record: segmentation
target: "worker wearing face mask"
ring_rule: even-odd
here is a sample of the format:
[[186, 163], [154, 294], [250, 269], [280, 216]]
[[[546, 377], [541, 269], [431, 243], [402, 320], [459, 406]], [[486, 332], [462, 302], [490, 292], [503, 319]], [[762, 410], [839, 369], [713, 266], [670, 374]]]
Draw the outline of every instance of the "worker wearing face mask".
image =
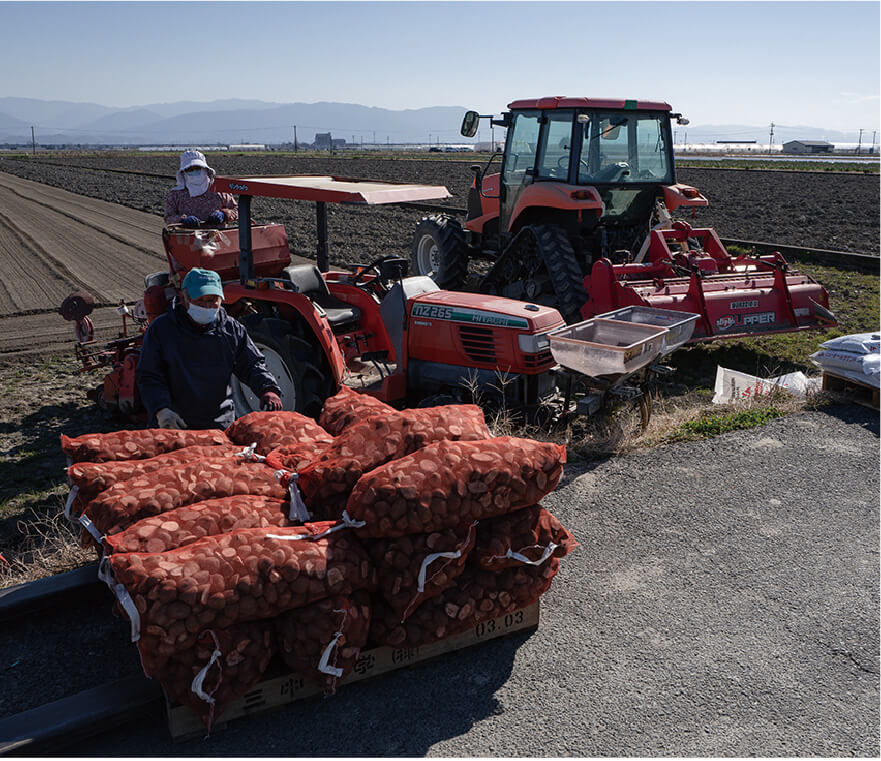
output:
[[165, 208], [165, 225], [179, 225], [187, 228], [218, 227], [237, 221], [238, 217], [236, 201], [231, 194], [217, 192], [211, 189], [216, 173], [209, 167], [203, 154], [194, 150], [187, 150], [180, 156], [180, 167], [177, 173], [177, 185], [167, 194]]
[[282, 410], [279, 385], [265, 366], [264, 357], [247, 334], [243, 325], [228, 315], [221, 305], [223, 294], [220, 278], [216, 272], [195, 268], [183, 279], [180, 302], [177, 297], [167, 311], [152, 322], [145, 333], [136, 373], [140, 394], [148, 415], [148, 426], [203, 429], [228, 427], [235, 418], [230, 382], [233, 374], [259, 397], [264, 410]]

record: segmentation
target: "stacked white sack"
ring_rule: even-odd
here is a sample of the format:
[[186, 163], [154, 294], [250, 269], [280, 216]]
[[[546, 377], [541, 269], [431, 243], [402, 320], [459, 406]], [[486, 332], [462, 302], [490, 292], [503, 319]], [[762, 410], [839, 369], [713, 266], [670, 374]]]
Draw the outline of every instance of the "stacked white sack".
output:
[[821, 344], [819, 350], [810, 356], [812, 362], [825, 372], [867, 385], [881, 388], [881, 336], [881, 332], [854, 334], [829, 340]]

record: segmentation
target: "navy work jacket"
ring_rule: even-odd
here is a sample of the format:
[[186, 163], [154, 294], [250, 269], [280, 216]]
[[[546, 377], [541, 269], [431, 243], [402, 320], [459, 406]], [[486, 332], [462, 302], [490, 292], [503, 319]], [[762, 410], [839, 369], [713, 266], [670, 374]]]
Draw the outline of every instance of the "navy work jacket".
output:
[[230, 383], [233, 374], [259, 396], [270, 390], [280, 393], [278, 384], [266, 367], [264, 357], [247, 334], [243, 325], [220, 308], [217, 319], [205, 329], [195, 326], [187, 316], [185, 307], [175, 300], [166, 312], [152, 322], [145, 333], [136, 372], [136, 377], [141, 397], [148, 414], [148, 425], [155, 425], [155, 415], [161, 409], [169, 407], [180, 415], [191, 429], [227, 428], [234, 420], [235, 415]]

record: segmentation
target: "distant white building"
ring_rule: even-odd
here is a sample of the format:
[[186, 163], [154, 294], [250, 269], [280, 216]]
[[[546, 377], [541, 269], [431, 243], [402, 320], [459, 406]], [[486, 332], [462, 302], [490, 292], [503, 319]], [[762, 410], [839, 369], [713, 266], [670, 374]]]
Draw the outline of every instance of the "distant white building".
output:
[[228, 149], [231, 151], [265, 151], [265, 144], [230, 144]]
[[783, 143], [783, 149], [784, 153], [793, 154], [809, 154], [832, 153], [834, 149], [834, 145], [825, 141], [797, 140], [794, 140]]

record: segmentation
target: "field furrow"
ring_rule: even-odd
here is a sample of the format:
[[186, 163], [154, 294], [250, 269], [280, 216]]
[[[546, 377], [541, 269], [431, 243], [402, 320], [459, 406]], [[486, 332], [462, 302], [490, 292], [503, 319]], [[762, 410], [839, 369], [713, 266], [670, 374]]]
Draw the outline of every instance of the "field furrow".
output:
[[121, 299], [134, 300], [143, 291], [143, 275], [163, 268], [165, 262], [160, 239], [162, 221], [157, 217], [106, 202], [85, 199], [67, 192], [0, 173], [0, 275], [5, 287], [0, 293], [0, 316], [54, 308], [73, 290], [85, 290], [99, 302], [115, 302]]

